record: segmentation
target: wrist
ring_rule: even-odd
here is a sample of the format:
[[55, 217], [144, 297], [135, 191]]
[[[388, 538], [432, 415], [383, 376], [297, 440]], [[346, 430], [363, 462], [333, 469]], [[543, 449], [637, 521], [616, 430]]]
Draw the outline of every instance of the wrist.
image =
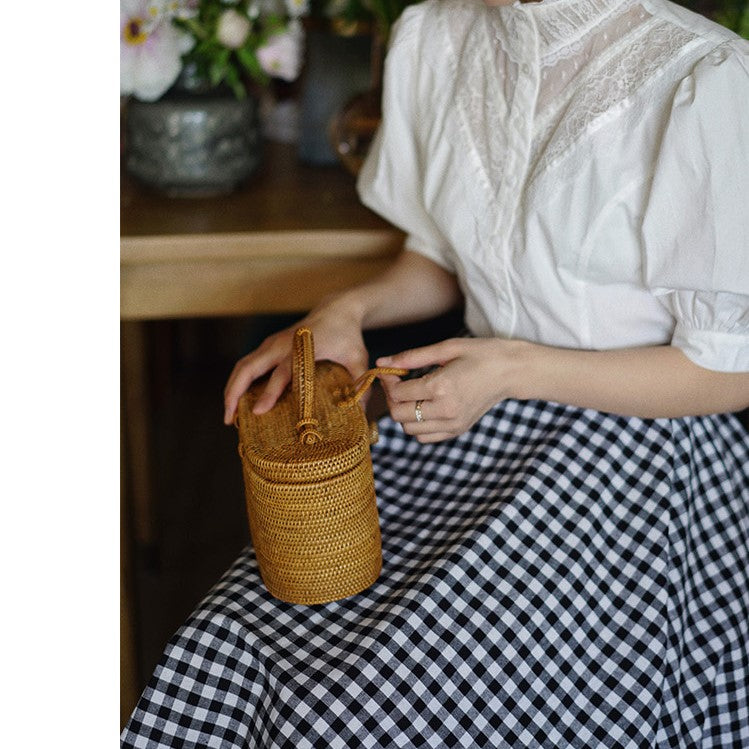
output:
[[366, 307], [354, 290], [348, 290], [334, 294], [324, 299], [321, 303], [310, 315], [316, 317], [319, 315], [331, 316], [338, 320], [347, 320], [361, 330], [363, 328], [366, 314]]
[[541, 358], [540, 354], [543, 347], [523, 340], [501, 340], [504, 350], [502, 358], [505, 368], [502, 379], [504, 386], [503, 398], [510, 398], [518, 400], [528, 400], [538, 398], [540, 390], [538, 381], [539, 373], [544, 370], [540, 363]]
[[388, 304], [389, 293], [379, 284], [370, 284], [347, 290], [331, 298], [325, 306], [326, 313], [335, 315], [339, 319], [346, 319], [354, 324], [361, 330], [382, 327], [400, 322], [397, 308], [392, 304]]

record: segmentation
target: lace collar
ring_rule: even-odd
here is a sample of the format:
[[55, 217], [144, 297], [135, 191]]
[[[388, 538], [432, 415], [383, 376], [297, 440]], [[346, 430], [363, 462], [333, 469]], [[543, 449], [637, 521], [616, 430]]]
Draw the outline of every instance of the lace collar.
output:
[[[530, 20], [537, 31], [539, 57], [557, 57], [565, 48], [577, 46], [584, 37], [592, 30], [613, 16], [623, 13], [638, 0], [544, 0], [522, 3], [517, 0], [512, 5], [494, 6], [488, 9], [497, 13], [512, 36], [507, 41], [513, 46], [513, 40], [525, 47], [522, 36], [518, 31], [518, 21]], [[512, 57], [517, 57], [508, 49]]]

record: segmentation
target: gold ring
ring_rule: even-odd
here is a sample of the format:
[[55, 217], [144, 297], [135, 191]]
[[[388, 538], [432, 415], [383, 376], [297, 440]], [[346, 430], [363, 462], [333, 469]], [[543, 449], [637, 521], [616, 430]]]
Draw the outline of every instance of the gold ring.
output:
[[415, 404], [415, 417], [417, 422], [422, 422], [424, 419], [422, 408], [423, 400], [418, 400]]

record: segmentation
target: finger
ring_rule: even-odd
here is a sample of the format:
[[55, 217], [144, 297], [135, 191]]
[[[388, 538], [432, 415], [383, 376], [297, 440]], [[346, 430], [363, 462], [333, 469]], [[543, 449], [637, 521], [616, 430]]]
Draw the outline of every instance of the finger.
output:
[[434, 399], [442, 389], [441, 380], [437, 379], [441, 368], [429, 372], [421, 377], [415, 378], [402, 378], [392, 375], [387, 375], [380, 378], [387, 397], [394, 403], [410, 401]]
[[235, 365], [224, 389], [224, 404], [225, 408], [224, 419], [224, 424], [230, 425], [233, 421], [239, 399], [244, 392], [248, 389], [251, 384], [259, 375], [256, 368], [248, 357], [244, 357]]
[[389, 398], [389, 395], [394, 385], [401, 381], [397, 375], [382, 375], [378, 378], [387, 397]]
[[440, 415], [436, 411], [436, 407], [431, 401], [421, 401], [422, 422], [419, 422], [416, 415], [416, 404], [420, 401], [411, 401], [400, 403], [393, 403], [389, 401], [388, 403], [391, 417], [396, 421], [403, 424], [411, 423], [418, 424], [422, 424], [430, 420], [433, 421], [438, 419]]
[[416, 436], [417, 441], [424, 444], [439, 442], [454, 438], [457, 434], [450, 432], [444, 432], [440, 433], [435, 433]]
[[283, 346], [284, 355], [280, 356], [277, 347], [269, 346], [266, 340], [260, 348], [239, 360], [232, 370], [224, 390], [224, 398], [225, 408], [224, 421], [227, 425], [232, 423], [238, 402], [243, 393], [247, 390], [254, 381], [263, 376], [274, 367], [290, 355], [290, 346], [287, 355]]
[[385, 367], [396, 367], [408, 369], [417, 369], [423, 367], [435, 365], [443, 365], [456, 355], [454, 344], [452, 340], [446, 340], [432, 345], [408, 350], [393, 355], [378, 358], [375, 365]]
[[428, 422], [414, 422], [403, 423], [402, 427], [405, 432], [412, 436], [426, 436], [437, 433], [441, 434], [446, 433], [456, 434], [456, 427], [453, 421], [447, 420], [432, 420]]
[[257, 364], [257, 362], [247, 362], [243, 363], [239, 363], [232, 374], [228, 383], [225, 389], [224, 398], [225, 411], [224, 416], [224, 424], [232, 424], [239, 400], [253, 382], [265, 374], [267, 370]]
[[418, 420], [416, 416], [416, 403], [412, 402], [396, 405], [390, 408], [391, 418], [400, 423], [408, 434], [417, 435], [426, 434], [430, 432], [447, 432], [456, 433], [460, 420], [444, 412], [437, 403], [430, 401], [422, 401], [421, 406], [422, 421]]
[[424, 401], [437, 399], [443, 395], [442, 388], [438, 379], [430, 374], [420, 378], [409, 380], [400, 380], [389, 384], [386, 390], [389, 399], [394, 403], [403, 403], [414, 402], [420, 400]]
[[289, 367], [285, 365], [280, 365], [273, 371], [265, 389], [254, 405], [253, 410], [253, 414], [260, 415], [266, 413], [273, 407], [291, 380], [291, 371]]

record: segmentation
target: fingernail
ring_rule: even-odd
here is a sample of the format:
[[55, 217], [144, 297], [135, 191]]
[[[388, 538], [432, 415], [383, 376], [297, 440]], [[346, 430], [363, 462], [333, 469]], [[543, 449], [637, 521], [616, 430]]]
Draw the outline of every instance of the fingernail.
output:
[[376, 362], [377, 366], [390, 366], [392, 362], [392, 357], [386, 356], [378, 358]]

